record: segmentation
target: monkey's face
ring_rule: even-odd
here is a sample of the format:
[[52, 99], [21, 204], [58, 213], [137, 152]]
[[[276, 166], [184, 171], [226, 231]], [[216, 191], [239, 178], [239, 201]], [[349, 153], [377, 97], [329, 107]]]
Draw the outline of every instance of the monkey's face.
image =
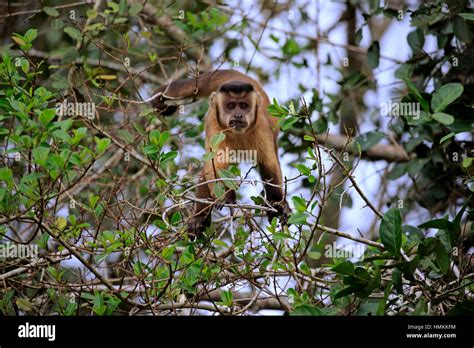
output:
[[219, 114], [222, 115], [224, 119], [221, 119], [222, 123], [223, 123], [235, 133], [244, 133], [250, 125], [254, 123], [255, 117], [255, 109], [254, 105], [252, 98], [247, 97], [240, 98], [225, 98], [225, 99], [221, 108], [223, 112]]
[[255, 121], [258, 102], [258, 97], [253, 88], [253, 86], [247, 83], [237, 82], [232, 82], [222, 86], [216, 95], [218, 111], [218, 120], [222, 128], [230, 129], [235, 133], [244, 133], [253, 125]]

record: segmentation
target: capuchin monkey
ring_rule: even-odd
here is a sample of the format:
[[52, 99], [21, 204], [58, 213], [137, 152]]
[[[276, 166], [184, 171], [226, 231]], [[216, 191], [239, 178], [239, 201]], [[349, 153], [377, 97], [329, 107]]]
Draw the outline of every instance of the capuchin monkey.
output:
[[[267, 110], [270, 101], [260, 84], [249, 76], [233, 70], [216, 70], [193, 78], [175, 81], [166, 86], [162, 86], [158, 91], [151, 105], [163, 115], [172, 115], [177, 109], [179, 104], [210, 96], [209, 108], [205, 117], [206, 151], [211, 151], [211, 139], [218, 133], [224, 133], [225, 137], [216, 150], [226, 154], [230, 150], [246, 150], [256, 154], [256, 160], [262, 180], [266, 182], [264, 186], [267, 200], [278, 212], [268, 212], [268, 218], [279, 217], [281, 223], [286, 224], [290, 210], [282, 189], [282, 175], [277, 152], [278, 119], [270, 115]], [[219, 170], [228, 168], [230, 164], [227, 160], [215, 156], [210, 160], [206, 161], [201, 174], [201, 183], [208, 182], [197, 187], [196, 198], [206, 200], [216, 200], [213, 189]], [[199, 236], [210, 224], [211, 209], [213, 205], [204, 203], [195, 203], [193, 215], [188, 224], [188, 235]], [[235, 191], [229, 189], [216, 205], [219, 207], [223, 204], [234, 204], [236, 200]]]

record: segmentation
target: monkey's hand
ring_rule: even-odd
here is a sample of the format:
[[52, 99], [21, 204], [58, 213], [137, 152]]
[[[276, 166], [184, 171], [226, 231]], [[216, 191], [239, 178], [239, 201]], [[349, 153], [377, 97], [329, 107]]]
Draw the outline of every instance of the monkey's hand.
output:
[[275, 217], [279, 218], [280, 222], [282, 225], [286, 225], [288, 221], [289, 214], [291, 213], [291, 210], [286, 200], [287, 199], [284, 199], [280, 201], [270, 201], [270, 205], [271, 204], [273, 208], [277, 210], [277, 212], [270, 212], [270, 210], [267, 214], [269, 221], [270, 221]]
[[[160, 95], [151, 101], [151, 103], [154, 109], [159, 113], [164, 116], [168, 116], [172, 115], [177, 111], [178, 107], [178, 106], [174, 105], [170, 105], [166, 104], [166, 100], [167, 100], [164, 96]], [[168, 86], [162, 86], [155, 92], [157, 93], [162, 92], [162, 93], [166, 91], [167, 87]]]
[[164, 99], [158, 98], [156, 100], [152, 101], [152, 104], [153, 108], [157, 110], [157, 112], [164, 116], [170, 116], [174, 114], [177, 110], [179, 106], [165, 104]]
[[219, 200], [215, 203], [215, 207], [219, 210], [221, 210], [224, 206], [226, 204], [236, 204], [236, 194], [234, 190], [230, 190], [228, 191], [227, 191], [223, 199]]

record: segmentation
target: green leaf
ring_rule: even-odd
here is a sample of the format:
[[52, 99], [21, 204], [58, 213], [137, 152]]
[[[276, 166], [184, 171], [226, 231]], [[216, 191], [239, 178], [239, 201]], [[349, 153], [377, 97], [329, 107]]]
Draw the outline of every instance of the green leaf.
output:
[[48, 16], [53, 17], [57, 17], [59, 16], [59, 12], [54, 8], [46, 6], [47, 7], [43, 7], [43, 10]]
[[119, 15], [123, 16], [126, 13], [128, 0], [120, 0], [119, 7]]
[[141, 12], [143, 9], [143, 5], [141, 4], [134, 4], [130, 6], [129, 11], [129, 16], [134, 16]]
[[207, 153], [202, 156], [202, 160], [205, 162], [212, 160], [214, 158], [215, 158], [216, 153], [214, 152], [209, 152]]
[[179, 212], [175, 212], [172, 216], [170, 220], [170, 221], [172, 225], [176, 225], [180, 220], [181, 222], [181, 214]]
[[[218, 169], [217, 171], [218, 177], [223, 179], [226, 178], [234, 179], [236, 177], [235, 176], [230, 170], [224, 169]], [[236, 184], [234, 180], [224, 180], [223, 182], [225, 186], [233, 190], [236, 190], [237, 188]]]
[[98, 15], [98, 11], [96, 9], [92, 8], [93, 9], [88, 9], [86, 13], [88, 18], [89, 19], [91, 20], [95, 19]]
[[152, 108], [147, 108], [145, 109], [139, 113], [139, 116], [142, 117], [142, 116], [146, 116], [154, 112], [154, 109]]
[[408, 88], [409, 90], [413, 95], [420, 103], [422, 107], [425, 112], [429, 112], [429, 106], [428, 101], [424, 99], [420, 92], [416, 87], [412, 81], [406, 78], [403, 79], [403, 80]]
[[461, 41], [466, 43], [470, 43], [472, 39], [472, 30], [467, 23], [462, 17], [456, 16], [452, 19], [453, 31], [455, 36]]
[[56, 110], [54, 109], [47, 109], [42, 111], [39, 117], [39, 121], [40, 121], [42, 125], [47, 126], [55, 116]]
[[30, 71], [29, 70], [30, 65], [28, 60], [26, 59], [22, 59], [21, 62], [21, 67], [22, 71], [26, 74]]
[[270, 104], [268, 107], [268, 111], [270, 115], [280, 118], [285, 116], [288, 115], [289, 111], [284, 107], [278, 104], [277, 100], [274, 97], [273, 99], [273, 104]]
[[158, 141], [159, 146], [162, 147], [166, 142], [169, 138], [170, 134], [169, 131], [164, 131], [164, 132], [160, 134]]
[[409, 45], [412, 49], [414, 53], [418, 53], [418, 52], [422, 51], [424, 44], [425, 40], [424, 35], [422, 29], [418, 28], [416, 30], [409, 33], [407, 37], [407, 40]]
[[221, 298], [222, 302], [224, 305], [229, 307], [232, 306], [233, 300], [233, 296], [231, 291], [226, 290], [221, 292]]
[[359, 46], [360, 43], [363, 37], [363, 33], [362, 29], [364, 28], [360, 28], [356, 31], [355, 38], [355, 45], [358, 46]]
[[407, 171], [410, 176], [415, 177], [420, 173], [423, 168], [429, 161], [429, 159], [425, 158], [419, 158], [417, 159], [411, 160], [408, 164]]
[[17, 298], [16, 300], [16, 304], [18, 307], [20, 309], [26, 312], [32, 311], [35, 307], [33, 303], [31, 303], [29, 299], [25, 298]]
[[284, 45], [283, 44], [282, 50], [284, 54], [290, 57], [294, 56], [300, 53], [302, 49], [298, 44], [293, 38], [289, 38]]
[[473, 162], [474, 160], [474, 158], [467, 157], [463, 159], [462, 166], [465, 168], [469, 168]]
[[308, 216], [308, 214], [301, 212], [297, 212], [299, 213], [292, 214], [288, 221], [288, 224], [292, 224], [299, 225], [306, 224], [306, 220]]
[[290, 116], [290, 117], [283, 119], [283, 120], [280, 125], [282, 130], [287, 130], [292, 127], [292, 125], [298, 121], [298, 117], [296, 117]]
[[37, 36], [37, 29], [29, 29], [25, 34], [24, 36], [26, 40], [30, 43], [35, 40], [35, 39]]
[[26, 45], [26, 42], [23, 37], [22, 37], [17, 34], [13, 36], [12, 35], [12, 40], [17, 44], [20, 46], [22, 46]]
[[48, 239], [49, 241], [50, 235], [47, 233], [43, 233], [39, 239], [37, 241], [38, 247], [42, 249], [46, 249], [48, 244]]
[[217, 149], [220, 144], [225, 138], [225, 134], [222, 132], [216, 134], [211, 138], [210, 145], [211, 149]]
[[37, 173], [32, 173], [22, 177], [20, 183], [30, 184], [36, 181], [41, 178], [45, 177], [46, 176], [42, 173], [39, 173], [35, 172]]
[[62, 30], [67, 34], [73, 39], [77, 41], [82, 41], [82, 34], [80, 31], [73, 27], [67, 27]]
[[455, 136], [455, 133], [452, 132], [442, 138], [440, 141], [440, 145], [441, 144], [451, 138]]
[[213, 242], [216, 246], [220, 246], [226, 248], [226, 249], [229, 248], [229, 245], [223, 241], [218, 239], [214, 239]]
[[160, 151], [157, 145], [152, 144], [143, 147], [143, 153], [146, 155], [150, 155], [158, 153]]
[[71, 138], [69, 134], [65, 131], [61, 129], [57, 129], [59, 130], [56, 130], [52, 133], [54, 137], [59, 139], [65, 142], [67, 142], [71, 141]]
[[348, 261], [344, 261], [332, 267], [332, 270], [337, 273], [341, 274], [350, 275], [354, 275], [354, 266], [352, 262]]
[[161, 134], [159, 130], [152, 130], [149, 135], [150, 141], [152, 143], [156, 145], [160, 144], [159, 143], [159, 138]]
[[311, 174], [311, 169], [306, 166], [303, 164], [296, 164], [295, 167], [302, 175], [306, 175], [306, 176]]
[[450, 83], [445, 85], [444, 85], [434, 92], [433, 97], [431, 101], [431, 105], [432, 109], [435, 113], [443, 111], [445, 108], [457, 99], [462, 95], [464, 89], [462, 85], [458, 83]]
[[57, 227], [60, 231], [64, 230], [64, 229], [67, 225], [67, 220], [63, 217], [58, 217], [56, 221], [56, 225]]
[[[430, 115], [426, 112], [422, 110], [420, 110], [418, 115], [404, 115], [404, 116], [407, 121], [408, 125], [416, 126], [419, 125], [427, 123], [431, 121]], [[425, 105], [428, 105], [428, 102], [426, 102]]]
[[334, 297], [334, 300], [350, 295], [356, 292], [360, 291], [360, 286], [355, 285], [357, 286], [352, 285], [345, 288], [336, 293]]
[[126, 129], [119, 129], [118, 132], [121, 138], [127, 142], [128, 143], [133, 143], [134, 139], [134, 136]]
[[160, 157], [160, 165], [164, 165], [165, 164], [168, 162], [172, 161], [173, 159], [177, 157], [178, 153], [177, 151], [171, 151], [165, 154], [162, 154]]
[[381, 141], [385, 136], [385, 134], [381, 132], [376, 131], [372, 131], [361, 135], [356, 138], [356, 142], [360, 144], [361, 151], [366, 151], [370, 149], [375, 145]]
[[391, 254], [397, 257], [400, 257], [400, 251], [402, 239], [402, 222], [401, 215], [399, 209], [395, 208], [391, 208], [383, 217], [380, 226], [379, 232], [382, 243]]
[[9, 184], [10, 183], [12, 182], [13, 174], [12, 170], [10, 168], [4, 167], [5, 168], [0, 168], [0, 181], [3, 181]]
[[435, 113], [431, 115], [433, 119], [440, 123], [444, 125], [451, 125], [454, 121], [455, 120], [454, 117], [448, 114], [440, 112], [435, 112]]
[[379, 64], [380, 52], [380, 45], [378, 41], [374, 41], [370, 47], [369, 47], [367, 55], [368, 63], [369, 68], [373, 69], [377, 68]]
[[296, 306], [294, 310], [290, 312], [291, 317], [292, 316], [327, 316], [334, 315], [338, 313], [338, 309], [334, 308], [326, 308], [322, 307], [322, 308], [314, 306], [307, 304], [304, 304]]
[[111, 9], [112, 13], [117, 13], [119, 10], [119, 5], [112, 1], [108, 1], [107, 4]]
[[305, 212], [307, 208], [306, 205], [306, 201], [302, 198], [298, 196], [293, 196], [292, 199], [294, 205], [296, 209], [300, 212]]
[[169, 245], [171, 246], [166, 246], [162, 251], [161, 255], [164, 259], [169, 260], [170, 260], [172, 256], [173, 256], [176, 249], [174, 245]]
[[41, 147], [43, 146], [35, 148], [32, 151], [32, 155], [35, 163], [36, 163], [42, 166], [45, 166], [47, 161], [49, 152], [50, 152], [50, 148], [48, 147]]
[[96, 137], [95, 136], [95, 140], [97, 147], [97, 153], [100, 154], [104, 153], [106, 149], [107, 149], [111, 142], [112, 141], [108, 138], [104, 138], [100, 139]]
[[458, 15], [467, 20], [469, 20], [474, 21], [474, 13], [459, 13]]
[[430, 221], [429, 221], [418, 226], [420, 228], [430, 228], [443, 229], [452, 230], [453, 228], [453, 226], [451, 222], [445, 219], [435, 219]]
[[221, 182], [215, 182], [213, 190], [216, 198], [219, 199], [223, 197], [225, 193], [225, 187], [223, 183]]
[[443, 274], [445, 274], [448, 272], [450, 264], [450, 258], [445, 248], [440, 240], [438, 240], [435, 248], [436, 256], [436, 262], [438, 265]]
[[395, 288], [399, 294], [403, 294], [402, 278], [402, 274], [400, 270], [398, 268], [394, 268], [392, 272], [392, 276], [393, 284]]

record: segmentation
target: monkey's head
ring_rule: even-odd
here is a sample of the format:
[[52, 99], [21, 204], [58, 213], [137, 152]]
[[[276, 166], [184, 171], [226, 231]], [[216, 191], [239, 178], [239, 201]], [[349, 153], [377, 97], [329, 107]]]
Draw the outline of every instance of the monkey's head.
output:
[[254, 126], [256, 120], [258, 104], [260, 103], [259, 96], [255, 91], [253, 86], [249, 83], [237, 81], [233, 81], [222, 85], [217, 92], [212, 95], [211, 102], [216, 109], [216, 116], [220, 126], [225, 129], [230, 129], [235, 133], [244, 133]]

